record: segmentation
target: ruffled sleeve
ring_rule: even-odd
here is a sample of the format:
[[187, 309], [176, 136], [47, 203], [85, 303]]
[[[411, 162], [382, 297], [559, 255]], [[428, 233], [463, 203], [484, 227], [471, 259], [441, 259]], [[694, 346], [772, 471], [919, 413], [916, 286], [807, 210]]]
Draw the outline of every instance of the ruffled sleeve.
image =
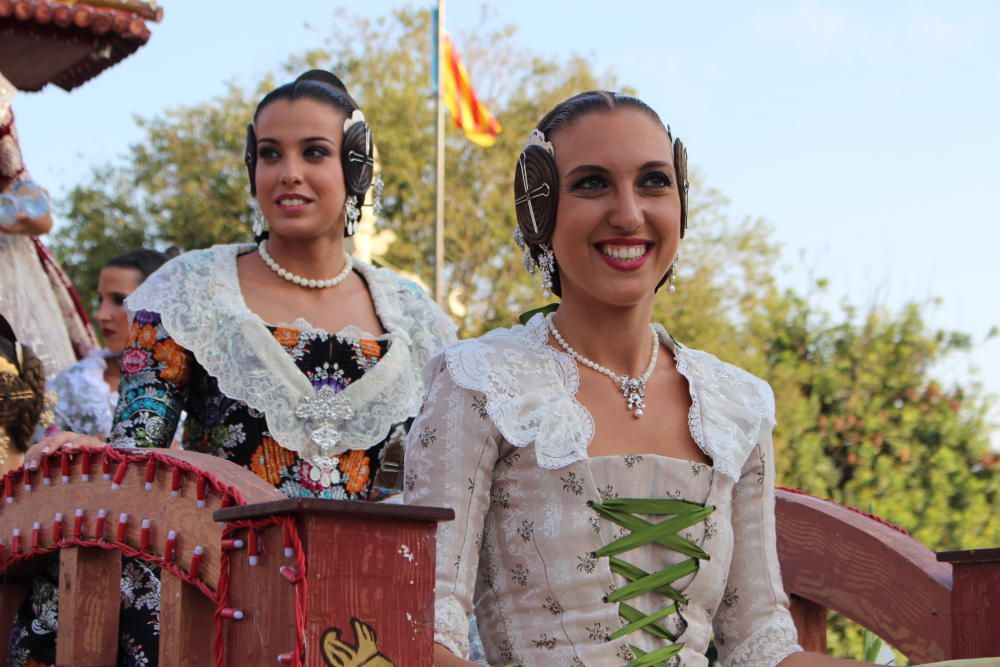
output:
[[110, 390], [104, 381], [103, 374], [106, 364], [101, 358], [103, 351], [93, 351], [88, 357], [63, 371], [51, 382], [50, 389], [57, 395], [57, 402], [54, 409], [55, 423], [59, 429], [84, 434], [105, 437], [110, 433], [113, 415], [113, 400]]
[[449, 507], [455, 511], [455, 520], [438, 524], [435, 602], [435, 641], [466, 660], [469, 655], [469, 618], [472, 612], [474, 587], [485, 516], [488, 509], [494, 467], [498, 458], [499, 433], [484, 410], [485, 400], [483, 394], [456, 385], [439, 355], [428, 366], [431, 376], [429, 393], [422, 412], [410, 429], [406, 446], [405, 460], [404, 503]]
[[722, 601], [714, 621], [715, 638], [721, 663], [727, 667], [774, 667], [790, 654], [804, 650], [797, 644], [797, 633], [788, 609], [788, 598], [783, 588], [777, 556], [775, 518], [775, 472], [772, 441], [773, 417], [773, 397], [768, 386], [761, 381], [758, 386], [770, 405], [769, 418], [761, 424], [757, 442], [744, 464], [733, 494], [732, 522], [734, 537], [733, 558]]
[[110, 440], [117, 447], [169, 447], [173, 439], [188, 392], [191, 369], [195, 363], [193, 355], [174, 341], [163, 327], [158, 314], [147, 311], [138, 311], [135, 316], [128, 343], [121, 358], [122, 376], [119, 385], [119, 398]]

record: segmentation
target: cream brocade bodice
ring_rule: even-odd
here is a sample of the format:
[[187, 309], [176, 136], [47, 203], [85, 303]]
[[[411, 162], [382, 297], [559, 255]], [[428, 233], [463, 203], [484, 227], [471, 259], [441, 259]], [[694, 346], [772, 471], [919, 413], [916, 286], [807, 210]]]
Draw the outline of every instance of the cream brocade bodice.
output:
[[[679, 347], [662, 334], [692, 388], [691, 436], [713, 461], [713, 466], [654, 455], [586, 457], [594, 426], [575, 398], [575, 367], [544, 343], [542, 324], [536, 319], [527, 325], [452, 346], [430, 370], [435, 374], [424, 410], [411, 429], [406, 451], [406, 502], [453, 507], [457, 519], [439, 525], [436, 600], [436, 640], [460, 656], [467, 656], [468, 616], [475, 612], [489, 665], [625, 665], [645, 653], [683, 644], [669, 664], [708, 666], [704, 654], [713, 635], [724, 665], [772, 666], [799, 649], [778, 570], [774, 529], [774, 476], [770, 437], [773, 415], [769, 389], [757, 379], [708, 355]], [[695, 571], [672, 582], [685, 601], [656, 621], [674, 641], [641, 630], [611, 638], [626, 622], [619, 615], [619, 604], [605, 597], [630, 583], [614, 570], [611, 558], [594, 553], [630, 531], [598, 515], [590, 505], [613, 499], [678, 499], [714, 509], [710, 515], [676, 533], [707, 552]], [[619, 561], [654, 574], [690, 559], [655, 542], [618, 554]], [[645, 615], [668, 610], [674, 602], [658, 588], [626, 601]], [[635, 515], [653, 524], [668, 517]]]

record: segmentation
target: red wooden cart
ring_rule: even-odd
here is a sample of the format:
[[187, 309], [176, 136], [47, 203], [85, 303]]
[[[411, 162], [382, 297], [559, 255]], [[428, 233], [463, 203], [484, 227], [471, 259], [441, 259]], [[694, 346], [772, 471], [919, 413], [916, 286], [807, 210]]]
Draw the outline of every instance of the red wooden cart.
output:
[[[83, 667], [115, 665], [121, 555], [144, 559], [161, 567], [160, 665], [253, 665], [282, 664], [333, 667], [394, 665], [426, 667], [432, 663], [435, 523], [453, 517], [449, 509], [286, 498], [246, 469], [210, 456], [171, 450], [118, 450], [106, 448], [48, 457], [36, 472], [15, 471], [4, 477], [0, 507], [0, 627], [9, 628], [32, 575], [53, 556], [61, 561], [58, 664]], [[899, 529], [860, 512], [796, 492], [780, 490], [777, 509], [779, 549], [785, 583], [804, 647], [824, 652], [827, 609], [832, 609], [869, 628], [916, 662], [1000, 655], [1000, 549], [934, 554]], [[0, 661], [6, 657], [6, 642], [0, 642]]]

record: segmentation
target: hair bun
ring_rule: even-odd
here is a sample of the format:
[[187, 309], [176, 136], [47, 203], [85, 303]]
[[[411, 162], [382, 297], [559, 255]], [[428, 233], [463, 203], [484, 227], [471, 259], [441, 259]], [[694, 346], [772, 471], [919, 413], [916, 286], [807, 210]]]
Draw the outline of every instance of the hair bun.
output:
[[314, 69], [308, 71], [297, 77], [294, 83], [307, 82], [317, 82], [328, 86], [343, 93], [355, 109], [360, 107], [349, 92], [346, 86], [341, 79], [332, 73], [321, 69]]
[[342, 149], [345, 167], [344, 172], [346, 186], [349, 193], [360, 197], [364, 195], [371, 185], [373, 178], [373, 142], [370, 129], [366, 121], [353, 124], [345, 131]]
[[302, 74], [295, 79], [295, 83], [303, 81], [317, 81], [348, 93], [346, 86], [340, 78], [328, 71], [320, 69], [312, 69]]
[[514, 187], [516, 213], [519, 227], [526, 242], [532, 246], [550, 242], [555, 223], [558, 199], [558, 175], [554, 158], [544, 149], [535, 145], [529, 145], [523, 151], [516, 165]]

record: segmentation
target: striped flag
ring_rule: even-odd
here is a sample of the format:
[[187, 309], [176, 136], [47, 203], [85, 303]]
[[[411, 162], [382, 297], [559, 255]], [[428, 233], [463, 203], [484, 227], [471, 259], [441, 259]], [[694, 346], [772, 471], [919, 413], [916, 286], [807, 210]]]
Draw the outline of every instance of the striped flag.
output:
[[444, 95], [446, 104], [456, 127], [462, 130], [469, 139], [480, 146], [489, 147], [495, 143], [496, 137], [502, 129], [500, 124], [485, 105], [480, 101], [472, 87], [468, 73], [449, 36], [444, 36]]

